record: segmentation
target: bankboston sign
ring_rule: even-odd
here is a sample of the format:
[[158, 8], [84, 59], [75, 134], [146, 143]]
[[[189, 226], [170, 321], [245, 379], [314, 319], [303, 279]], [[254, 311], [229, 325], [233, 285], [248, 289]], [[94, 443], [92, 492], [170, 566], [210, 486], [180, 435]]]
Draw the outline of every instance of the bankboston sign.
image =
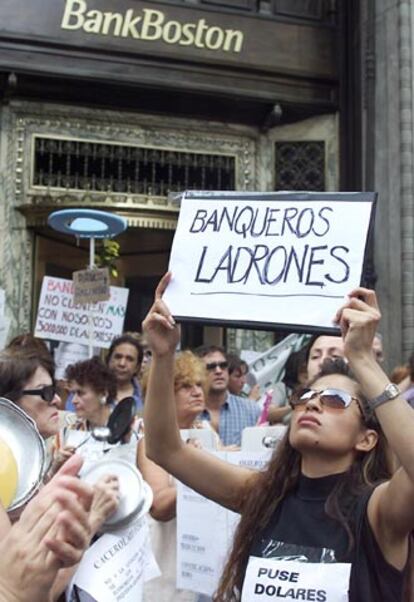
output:
[[[283, 21], [256, 13], [229, 12], [190, 2], [164, 2], [157, 0], [26, 0], [0, 0], [0, 70], [58, 74], [112, 81], [117, 80], [130, 84], [161, 85], [166, 88], [173, 82], [194, 89], [238, 89], [256, 97], [264, 89], [267, 98], [291, 98], [294, 93], [290, 76], [309, 79], [301, 89], [300, 97], [313, 101], [320, 95], [313, 87], [320, 84], [321, 98], [326, 99], [326, 82], [336, 81], [335, 48], [335, 30], [310, 24]], [[280, 76], [280, 85], [276, 83], [275, 74]]]
[[60, 26], [62, 30], [73, 31], [81, 31], [88, 35], [105, 36], [112, 38], [126, 38], [150, 42], [161, 41], [169, 45], [175, 45], [233, 53], [239, 53], [243, 50], [244, 33], [240, 30], [220, 27], [217, 23], [217, 15], [214, 24], [212, 19], [201, 18], [191, 21], [184, 21], [177, 19], [169, 19], [164, 11], [146, 7], [138, 11], [131, 8], [121, 11], [108, 11], [91, 8], [86, 0], [66, 0]]

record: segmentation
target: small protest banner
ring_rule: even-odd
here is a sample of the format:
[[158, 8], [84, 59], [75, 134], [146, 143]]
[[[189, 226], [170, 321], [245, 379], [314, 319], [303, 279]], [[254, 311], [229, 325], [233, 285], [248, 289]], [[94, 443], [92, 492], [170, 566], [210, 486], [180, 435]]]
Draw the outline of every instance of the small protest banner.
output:
[[312, 563], [289, 559], [279, 558], [260, 558], [251, 556], [249, 560], [243, 586], [241, 602], [255, 602], [297, 600], [313, 600], [317, 602], [348, 602], [348, 597], [351, 563]]
[[43, 279], [34, 334], [36, 337], [83, 344], [101, 348], [108, 348], [113, 338], [122, 334], [129, 290], [125, 288], [117, 287], [110, 287], [110, 297], [108, 301], [91, 304], [75, 304], [73, 290], [74, 286], [71, 280], [46, 276]]
[[318, 331], [335, 332], [333, 319], [344, 298], [352, 289], [361, 284], [368, 236], [373, 217], [376, 197], [375, 193], [297, 193], [189, 192], [182, 196], [180, 214], [171, 252], [169, 269], [174, 275], [163, 297], [177, 320], [195, 320], [207, 323], [218, 323], [256, 328], [280, 325], [291, 330], [306, 332]]
[[97, 268], [81, 270], [73, 272], [74, 294], [74, 304], [83, 304], [96, 303], [100, 301], [105, 301], [110, 299], [110, 281], [109, 270], [106, 268]]

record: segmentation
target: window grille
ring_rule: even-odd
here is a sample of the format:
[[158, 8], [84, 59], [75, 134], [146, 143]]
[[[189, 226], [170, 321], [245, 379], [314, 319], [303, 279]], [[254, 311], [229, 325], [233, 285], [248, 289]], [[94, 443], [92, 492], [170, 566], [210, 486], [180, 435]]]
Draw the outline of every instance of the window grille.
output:
[[275, 142], [275, 190], [292, 190], [325, 191], [325, 141], [301, 141], [297, 142], [281, 141]]
[[34, 136], [34, 165], [32, 177], [32, 185], [50, 189], [64, 189], [68, 190], [160, 196], [165, 196], [170, 192], [192, 189], [203, 190], [235, 190], [236, 166], [235, 156], [163, 149], [152, 147], [146, 147]]

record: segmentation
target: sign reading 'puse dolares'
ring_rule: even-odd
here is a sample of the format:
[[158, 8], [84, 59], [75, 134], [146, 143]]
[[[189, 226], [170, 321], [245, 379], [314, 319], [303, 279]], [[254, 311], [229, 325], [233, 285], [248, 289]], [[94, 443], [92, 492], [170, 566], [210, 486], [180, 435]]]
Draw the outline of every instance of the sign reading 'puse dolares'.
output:
[[361, 283], [368, 233], [375, 204], [375, 195], [368, 193], [204, 193], [184, 193], [182, 200], [179, 219], [172, 249], [169, 268], [174, 277], [166, 292], [165, 300], [177, 318], [251, 325], [280, 324], [306, 330], [314, 327], [321, 329], [332, 328], [334, 315], [346, 295]]

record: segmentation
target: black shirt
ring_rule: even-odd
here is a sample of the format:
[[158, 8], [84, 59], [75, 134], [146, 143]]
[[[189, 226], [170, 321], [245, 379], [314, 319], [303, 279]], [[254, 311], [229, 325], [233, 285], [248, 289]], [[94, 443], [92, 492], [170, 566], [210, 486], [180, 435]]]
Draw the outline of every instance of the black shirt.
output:
[[325, 503], [331, 491], [342, 475], [333, 475], [317, 479], [311, 479], [302, 475], [296, 489], [288, 494], [278, 507], [268, 526], [254, 540], [251, 551], [252, 556], [273, 558], [280, 557], [309, 562], [351, 562], [349, 602], [401, 602], [405, 571], [399, 571], [386, 561], [377, 543], [367, 518], [367, 506], [372, 490], [368, 489], [353, 505], [353, 524], [352, 529], [355, 540], [352, 550], [348, 552], [348, 538], [345, 528], [336, 520], [327, 515], [325, 511]]

